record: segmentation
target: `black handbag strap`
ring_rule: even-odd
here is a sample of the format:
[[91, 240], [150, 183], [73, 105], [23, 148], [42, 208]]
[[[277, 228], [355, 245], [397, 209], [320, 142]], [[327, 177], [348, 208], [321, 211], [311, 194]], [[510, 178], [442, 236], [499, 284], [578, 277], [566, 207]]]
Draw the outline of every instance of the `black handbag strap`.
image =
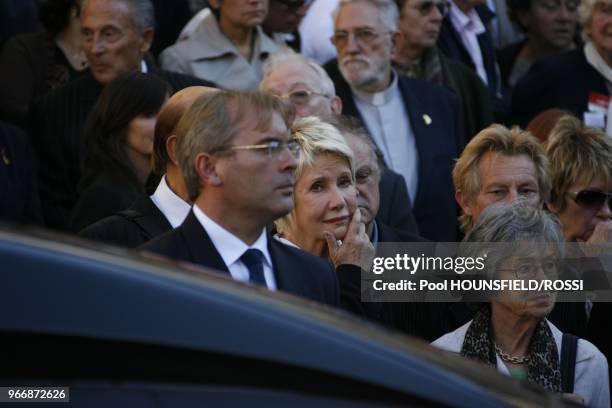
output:
[[574, 387], [575, 366], [578, 337], [568, 333], [564, 333], [562, 338], [561, 355], [561, 370], [562, 392], [567, 393], [573, 393]]

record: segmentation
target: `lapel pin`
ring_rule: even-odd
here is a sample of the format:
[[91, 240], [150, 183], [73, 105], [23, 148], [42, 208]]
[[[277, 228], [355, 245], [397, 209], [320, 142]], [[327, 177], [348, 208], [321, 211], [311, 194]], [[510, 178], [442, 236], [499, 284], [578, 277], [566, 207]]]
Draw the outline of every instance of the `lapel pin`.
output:
[[425, 113], [422, 117], [426, 125], [430, 125], [432, 122], [432, 120], [430, 116], [426, 114]]

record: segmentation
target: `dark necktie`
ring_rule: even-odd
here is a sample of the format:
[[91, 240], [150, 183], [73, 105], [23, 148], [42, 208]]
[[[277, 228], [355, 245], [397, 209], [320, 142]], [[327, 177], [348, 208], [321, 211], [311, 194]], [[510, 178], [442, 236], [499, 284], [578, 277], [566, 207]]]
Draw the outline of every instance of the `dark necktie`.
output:
[[267, 285], [264, 277], [263, 264], [263, 254], [260, 250], [256, 249], [247, 249], [240, 259], [246, 265], [249, 271], [249, 281], [253, 283], [267, 287]]

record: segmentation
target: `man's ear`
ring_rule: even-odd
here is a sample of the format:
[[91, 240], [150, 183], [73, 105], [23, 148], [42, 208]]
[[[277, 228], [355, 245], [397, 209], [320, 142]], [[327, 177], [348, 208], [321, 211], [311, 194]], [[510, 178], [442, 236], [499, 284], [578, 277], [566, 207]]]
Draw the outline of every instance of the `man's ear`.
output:
[[557, 206], [550, 202], [545, 202], [547, 203], [544, 203], [545, 208], [547, 209], [558, 216], [560, 214], [560, 210]]
[[393, 62], [396, 58], [399, 51], [399, 47], [401, 46], [402, 40], [401, 42], [402, 34], [398, 31], [394, 31], [396, 32], [391, 32], [391, 44], [390, 57]]
[[141, 54], [143, 55], [147, 53], [151, 47], [154, 37], [154, 29], [151, 27], [147, 27], [149, 28], [145, 28], [143, 33], [142, 34], [142, 40], [141, 44], [140, 49]]
[[217, 171], [218, 158], [207, 153], [201, 153], [196, 156], [194, 165], [197, 174], [200, 180], [202, 185], [220, 186], [222, 184], [222, 180]]
[[472, 215], [471, 206], [471, 202], [468, 200], [466, 196], [464, 196], [461, 190], [456, 190], [455, 193], [455, 198], [458, 204], [461, 208], [463, 213], [471, 216]]
[[335, 97], [332, 97], [330, 102], [331, 106], [331, 110], [334, 115], [340, 115], [342, 112], [342, 100], [337, 96], [333, 96]]
[[176, 156], [176, 149], [177, 139], [176, 135], [171, 135], [167, 138], [166, 143], [166, 150], [169, 157], [169, 158], [175, 166], [178, 166], [178, 162]]

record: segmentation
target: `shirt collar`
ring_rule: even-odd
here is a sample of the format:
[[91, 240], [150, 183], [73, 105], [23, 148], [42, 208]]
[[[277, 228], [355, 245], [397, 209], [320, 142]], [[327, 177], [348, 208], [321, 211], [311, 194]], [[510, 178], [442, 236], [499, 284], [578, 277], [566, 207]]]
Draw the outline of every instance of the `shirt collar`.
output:
[[[230, 54], [240, 55], [235, 46], [221, 31], [215, 16], [211, 13], [204, 18], [204, 19], [194, 33], [191, 38], [185, 41], [185, 45], [190, 49], [186, 54], [190, 56], [192, 60], [215, 58]], [[255, 29], [255, 34], [253, 56], [266, 58], [268, 55], [279, 51], [279, 46], [270, 38], [269, 38], [258, 25]]]
[[470, 11], [466, 14], [461, 11], [456, 5], [453, 0], [451, 1], [450, 16], [451, 23], [458, 32], [471, 31], [477, 35], [485, 32], [485, 27], [474, 7]]
[[225, 264], [228, 266], [238, 261], [247, 249], [259, 249], [263, 254], [268, 267], [272, 268], [272, 264], [267, 245], [267, 234], [264, 227], [259, 237], [250, 247], [241, 240], [208, 217], [197, 205], [193, 205], [193, 212], [209, 236], [213, 244], [221, 256]]
[[373, 222], [373, 230], [371, 242], [376, 249], [378, 242], [379, 238], [379, 234], [378, 229], [377, 222], [375, 219]]
[[382, 91], [373, 93], [369, 93], [361, 91], [351, 87], [353, 94], [360, 100], [375, 106], [380, 106], [384, 105], [388, 103], [399, 95], [398, 76], [393, 69], [391, 73], [392, 77], [392, 82], [388, 88]]
[[186, 218], [191, 208], [191, 206], [170, 189], [167, 183], [165, 174], [164, 175], [154, 193], [151, 197], [151, 199], [168, 220], [172, 227], [175, 228], [179, 226]]
[[149, 68], [147, 64], [144, 59], [141, 62], [141, 72], [143, 73], [147, 73], [149, 72]]

